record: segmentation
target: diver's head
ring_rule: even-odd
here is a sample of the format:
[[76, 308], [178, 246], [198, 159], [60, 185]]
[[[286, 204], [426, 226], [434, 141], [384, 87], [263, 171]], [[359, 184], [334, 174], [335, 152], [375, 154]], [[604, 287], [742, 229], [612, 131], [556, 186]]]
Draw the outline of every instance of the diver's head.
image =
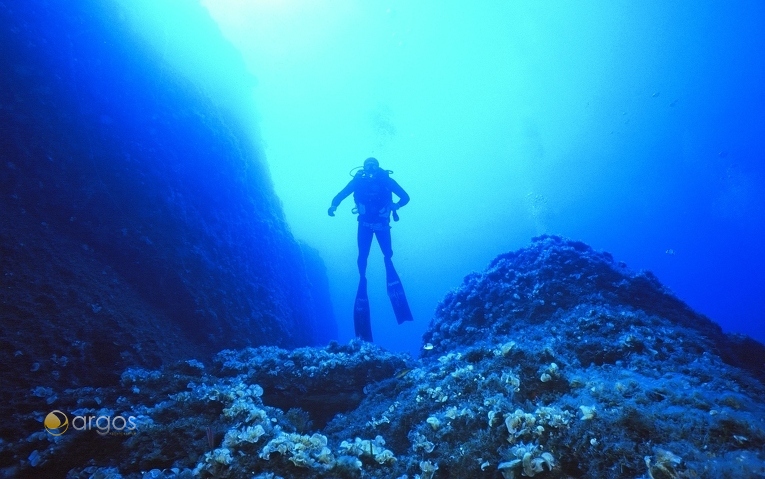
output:
[[366, 172], [370, 173], [375, 171], [379, 169], [379, 163], [377, 159], [373, 157], [370, 157], [365, 160], [363, 164], [363, 168]]

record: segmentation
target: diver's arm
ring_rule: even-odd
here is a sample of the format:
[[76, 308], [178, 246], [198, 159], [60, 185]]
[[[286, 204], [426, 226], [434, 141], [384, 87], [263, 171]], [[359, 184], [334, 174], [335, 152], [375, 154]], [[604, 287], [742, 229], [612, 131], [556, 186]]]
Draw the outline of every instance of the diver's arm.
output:
[[350, 195], [354, 191], [356, 178], [354, 177], [333, 199], [330, 207], [328, 211], [329, 216], [334, 216], [334, 212], [344, 199]]
[[354, 178], [332, 199], [331, 205], [336, 208], [340, 205], [342, 201], [352, 193], [353, 193], [355, 187], [356, 179]]
[[405, 191], [396, 181], [389, 177], [391, 191], [399, 197], [399, 201], [393, 205], [393, 209], [398, 209], [402, 207], [407, 204], [410, 200], [409, 195]]

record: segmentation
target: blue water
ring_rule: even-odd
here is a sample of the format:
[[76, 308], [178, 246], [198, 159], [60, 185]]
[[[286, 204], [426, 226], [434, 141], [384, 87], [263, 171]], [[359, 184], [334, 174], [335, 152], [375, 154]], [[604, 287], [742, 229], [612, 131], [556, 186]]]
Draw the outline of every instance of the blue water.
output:
[[648, 269], [694, 309], [720, 323], [724, 329], [765, 341], [765, 115], [765, 4], [755, 0], [731, 3], [665, 2], [483, 2], [475, 6], [457, 2], [347, 1], [318, 6], [297, 2], [210, 0], [198, 7], [176, 3], [124, 2], [136, 17], [136, 28], [170, 63], [211, 88], [223, 105], [236, 105], [261, 144], [294, 234], [318, 249], [327, 263], [341, 341], [353, 337], [351, 310], [356, 287], [355, 219], [348, 199], [331, 219], [325, 213], [331, 199], [350, 180], [347, 171], [374, 155], [413, 198], [393, 228], [394, 261], [407, 292], [416, 322], [398, 327], [386, 297], [382, 258], [376, 246], [370, 258], [369, 285], [375, 341], [391, 349], [418, 352], [422, 334], [439, 300], [469, 272], [483, 269], [495, 255], [526, 246], [533, 235], [560, 234], [609, 252], [635, 270]]

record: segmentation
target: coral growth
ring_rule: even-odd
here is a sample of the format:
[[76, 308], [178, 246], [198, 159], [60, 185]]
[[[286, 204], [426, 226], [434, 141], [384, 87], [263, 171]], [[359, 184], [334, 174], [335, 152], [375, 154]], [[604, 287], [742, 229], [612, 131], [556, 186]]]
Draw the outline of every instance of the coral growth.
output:
[[[53, 438], [40, 427], [22, 442], [0, 444], [0, 458], [19, 458], [18, 476], [41, 477], [68, 471], [70, 478], [112, 477], [137, 478], [245, 477], [252, 478], [360, 478], [433, 479], [453, 477], [562, 479], [567, 478], [761, 478], [765, 471], [765, 385], [747, 369], [729, 364], [716, 352], [726, 349], [725, 337], [659, 286], [633, 274], [583, 245], [556, 238], [540, 238], [528, 249], [500, 257], [482, 275], [473, 275], [445, 298], [429, 328], [422, 359], [414, 360], [359, 341], [290, 351], [272, 347], [220, 352], [209, 365], [184, 361], [156, 371], [133, 369], [124, 372], [120, 387], [84, 390], [33, 390], [61, 410], [82, 415], [132, 414], [138, 427], [132, 435], [114, 437], [74, 431]], [[637, 291], [660, 302], [641, 303], [631, 295]]]

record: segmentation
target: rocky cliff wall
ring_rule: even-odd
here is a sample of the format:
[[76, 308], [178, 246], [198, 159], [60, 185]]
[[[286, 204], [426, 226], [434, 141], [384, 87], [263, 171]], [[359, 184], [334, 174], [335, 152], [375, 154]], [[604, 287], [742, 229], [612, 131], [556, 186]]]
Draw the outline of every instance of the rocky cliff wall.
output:
[[270, 344], [288, 347], [315, 344], [335, 328], [321, 265], [311, 252], [308, 269], [301, 248], [289, 232], [259, 149], [235, 116], [174, 70], [131, 32], [124, 15], [112, 1], [33, 1], [0, 3], [0, 126], [0, 195], [1, 221], [0, 356], [4, 389], [0, 402], [12, 409], [24, 406], [16, 393], [29, 387], [108, 383], [128, 365], [158, 366], [166, 361], [203, 355], [227, 347]]

